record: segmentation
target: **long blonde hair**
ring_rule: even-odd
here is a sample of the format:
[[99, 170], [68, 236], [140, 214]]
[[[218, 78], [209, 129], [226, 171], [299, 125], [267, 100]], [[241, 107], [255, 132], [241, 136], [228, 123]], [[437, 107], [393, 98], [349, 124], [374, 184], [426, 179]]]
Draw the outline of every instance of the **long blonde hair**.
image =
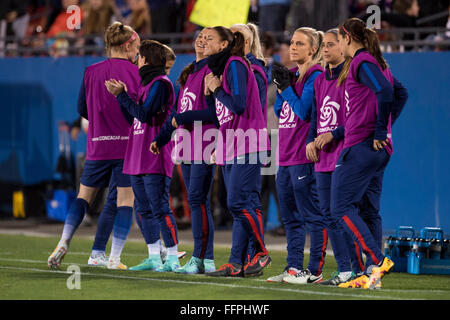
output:
[[237, 29], [243, 34], [245, 39], [247, 40], [248, 39], [250, 43], [250, 52], [258, 59], [263, 61], [265, 66], [267, 64], [266, 60], [263, 54], [259, 35], [258, 31], [258, 27], [254, 24], [252, 23], [249, 23], [245, 24], [236, 24], [230, 27], [233, 29]]
[[[311, 61], [307, 63], [305, 67], [305, 71], [309, 70], [313, 65], [319, 64], [323, 66], [323, 63], [321, 47], [323, 41], [324, 33], [313, 28], [307, 27], [301, 27], [296, 29], [294, 33], [300, 32], [309, 38], [310, 45], [314, 52]], [[303, 78], [304, 74], [301, 74], [298, 80], [300, 82]]]

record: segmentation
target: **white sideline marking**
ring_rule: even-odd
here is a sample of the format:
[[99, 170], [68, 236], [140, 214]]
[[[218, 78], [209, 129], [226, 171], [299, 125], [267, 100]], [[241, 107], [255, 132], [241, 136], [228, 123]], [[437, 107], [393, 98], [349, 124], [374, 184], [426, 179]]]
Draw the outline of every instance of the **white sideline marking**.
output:
[[[251, 286], [202, 281], [198, 281], [176, 280], [170, 279], [148, 278], [129, 276], [105, 274], [82, 272], [81, 275], [88, 276], [94, 276], [119, 279], [138, 280], [155, 281], [171, 283], [178, 283], [196, 285], [207, 285], [227, 287], [236, 288], [274, 291], [299, 293], [325, 296], [354, 297], [364, 299], [381, 299], [404, 300], [404, 298], [393, 297], [382, 295], [384, 296], [374, 296], [362, 294], [361, 295], [355, 294], [350, 294], [326, 292], [321, 292], [306, 290], [283, 288], [274, 288], [267, 286], [262, 287], [260, 286]], [[67, 274], [67, 271], [50, 270], [46, 270], [34, 268], [13, 267], [7, 266], [0, 266], [0, 269], [19, 270], [49, 273], [58, 273]], [[0, 260], [16, 262], [31, 263], [47, 263], [46, 261], [19, 259], [6, 259], [0, 258]], [[71, 265], [71, 264], [83, 266], [88, 266], [83, 264], [71, 263], [61, 263], [64, 264]], [[252, 280], [260, 282], [264, 280]], [[417, 299], [409, 299], [413, 301]], [[367, 293], [369, 292], [365, 291], [363, 292]]]

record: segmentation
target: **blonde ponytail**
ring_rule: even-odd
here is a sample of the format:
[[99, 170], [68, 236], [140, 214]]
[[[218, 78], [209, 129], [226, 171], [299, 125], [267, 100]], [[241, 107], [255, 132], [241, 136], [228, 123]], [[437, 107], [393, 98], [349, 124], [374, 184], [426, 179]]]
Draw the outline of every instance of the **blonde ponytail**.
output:
[[259, 35], [258, 28], [255, 24], [251, 23], [247, 23], [247, 26], [250, 30], [252, 34], [251, 49], [251, 53], [258, 59], [263, 61], [265, 66], [266, 64], [267, 66], [267, 62], [263, 54]]
[[105, 33], [104, 40], [106, 46], [106, 50], [109, 56], [112, 48], [118, 48], [124, 44], [132, 38], [135, 33], [133, 28], [122, 23], [116, 21], [107, 28]]

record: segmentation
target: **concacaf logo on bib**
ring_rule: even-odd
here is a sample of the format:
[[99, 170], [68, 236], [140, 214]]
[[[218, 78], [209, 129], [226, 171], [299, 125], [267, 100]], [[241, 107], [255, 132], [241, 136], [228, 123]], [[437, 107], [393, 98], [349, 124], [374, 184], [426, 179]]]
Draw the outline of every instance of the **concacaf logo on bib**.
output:
[[135, 118], [134, 117], [133, 130], [134, 128], [133, 134], [136, 135], [142, 134], [144, 133], [144, 129], [142, 127], [142, 123], [140, 121]]
[[227, 107], [221, 102], [217, 99], [215, 100], [216, 108], [216, 114], [220, 125], [222, 125], [232, 120], [234, 117], [233, 115]]
[[330, 97], [326, 96], [320, 109], [320, 118], [319, 122], [321, 129], [317, 130], [323, 132], [327, 131], [331, 131], [335, 129], [338, 119], [337, 111], [339, 111], [341, 107], [338, 103], [334, 101], [330, 101]]
[[297, 123], [295, 120], [295, 114], [292, 109], [288, 103], [289, 102], [284, 101], [282, 105], [282, 108], [280, 113], [279, 124], [279, 128], [292, 128], [296, 127]]
[[183, 93], [181, 101], [181, 106], [180, 113], [184, 113], [183, 112], [192, 110], [193, 106], [194, 103], [196, 99], [196, 95], [193, 93], [188, 91], [188, 87], [186, 87], [183, 92]]
[[345, 94], [346, 108], [346, 116], [347, 118], [350, 112], [349, 99], [349, 95], [347, 91], [348, 90], [345, 90]]

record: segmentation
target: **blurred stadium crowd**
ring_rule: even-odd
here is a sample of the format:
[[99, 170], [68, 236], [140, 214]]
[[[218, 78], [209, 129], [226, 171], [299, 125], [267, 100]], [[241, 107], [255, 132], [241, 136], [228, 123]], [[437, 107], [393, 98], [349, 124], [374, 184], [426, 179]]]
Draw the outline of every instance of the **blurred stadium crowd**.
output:
[[[0, 56], [30, 56], [103, 55], [103, 32], [112, 21], [121, 21], [131, 26], [142, 35], [153, 37], [170, 44], [187, 43], [186, 47], [174, 47], [176, 52], [188, 52], [195, 34], [200, 27], [190, 22], [189, 17], [197, 0], [1, 0], [0, 5]], [[382, 41], [427, 39], [433, 41], [450, 40], [450, 32], [446, 30], [442, 32], [433, 32], [429, 27], [450, 28], [449, 11], [450, 0], [270, 0], [250, 0], [248, 20], [257, 24], [262, 32], [269, 32], [275, 34], [277, 42], [276, 47], [295, 29], [300, 26], [309, 26], [321, 30], [328, 30], [349, 17], [358, 17], [364, 19], [367, 7], [374, 4], [378, 5], [381, 10], [381, 29], [385, 31], [403, 28], [429, 28], [415, 36], [413, 31], [399, 33], [391, 32], [379, 34]], [[67, 6], [78, 5], [81, 9], [81, 29], [69, 30], [66, 22], [71, 13], [67, 13]], [[420, 47], [424, 50], [449, 50], [447, 44], [442, 46]], [[412, 46], [400, 47], [389, 47], [386, 51], [413, 50]], [[166, 35], [163, 39], [157, 35]]]

